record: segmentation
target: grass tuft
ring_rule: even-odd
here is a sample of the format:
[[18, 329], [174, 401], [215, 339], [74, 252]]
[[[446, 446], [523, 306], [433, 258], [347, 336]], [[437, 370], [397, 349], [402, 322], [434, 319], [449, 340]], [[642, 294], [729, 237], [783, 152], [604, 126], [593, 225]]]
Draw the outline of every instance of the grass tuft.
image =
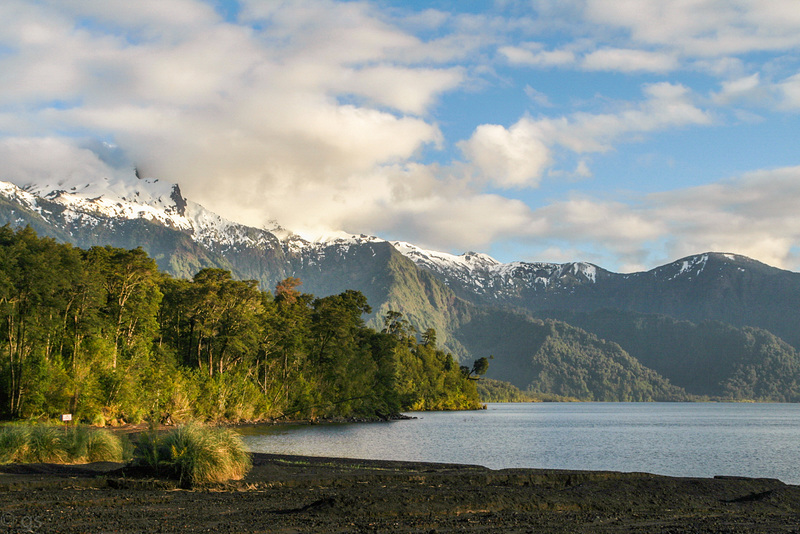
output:
[[66, 463], [70, 460], [70, 455], [68, 451], [68, 444], [64, 438], [65, 432], [63, 428], [47, 425], [35, 425], [30, 428], [28, 435], [28, 442], [27, 451], [24, 462], [35, 463]]
[[4, 464], [14, 462], [22, 462], [27, 455], [28, 441], [28, 427], [16, 426], [5, 426], [0, 429], [0, 464]]
[[99, 430], [84, 426], [73, 426], [67, 427], [51, 425], [11, 425], [0, 428], [0, 463], [81, 463], [103, 461], [119, 462], [123, 460], [123, 445], [120, 438], [106, 430]]
[[157, 473], [164, 472], [178, 479], [183, 487], [242, 479], [251, 467], [251, 457], [239, 435], [230, 429], [222, 428], [213, 428], [193, 423], [180, 426], [163, 437], [158, 439], [152, 432], [142, 435], [140, 439], [137, 456], [143, 464], [155, 469]]
[[123, 460], [123, 445], [121, 439], [107, 430], [99, 429], [101, 430], [95, 430], [89, 433], [86, 443], [86, 460], [89, 462], [119, 462]]

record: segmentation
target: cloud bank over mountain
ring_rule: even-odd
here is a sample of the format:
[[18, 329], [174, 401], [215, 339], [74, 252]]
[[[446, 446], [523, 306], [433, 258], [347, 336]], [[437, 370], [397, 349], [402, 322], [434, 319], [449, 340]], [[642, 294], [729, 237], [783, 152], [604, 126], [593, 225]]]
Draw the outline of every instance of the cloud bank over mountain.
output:
[[735, 252], [788, 268], [800, 268], [797, 246], [800, 235], [791, 200], [799, 198], [800, 167], [790, 134], [800, 126], [800, 11], [793, 0], [756, 1], [504, 1], [476, 9], [457, 2], [436, 4], [435, 10], [413, 2], [344, 2], [329, 0], [280, 2], [175, 0], [82, 2], [75, 0], [32, 2], [9, 0], [0, 6], [0, 179], [20, 183], [79, 174], [99, 178], [137, 167], [141, 175], [178, 182], [185, 194], [228, 218], [259, 227], [273, 220], [298, 231], [337, 230], [371, 233], [447, 251], [483, 250], [503, 259], [594, 261], [620, 270], [638, 270], [683, 255], [708, 250]]

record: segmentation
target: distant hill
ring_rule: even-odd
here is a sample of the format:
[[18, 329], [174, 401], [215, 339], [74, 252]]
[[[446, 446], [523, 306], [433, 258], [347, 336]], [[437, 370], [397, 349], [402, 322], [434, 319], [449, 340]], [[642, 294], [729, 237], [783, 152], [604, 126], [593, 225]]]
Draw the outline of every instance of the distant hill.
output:
[[496, 310], [480, 310], [462, 324], [457, 335], [471, 353], [493, 355], [488, 376], [511, 383], [521, 389], [537, 393], [547, 393], [584, 400], [607, 401], [668, 401], [685, 400], [689, 397], [682, 388], [672, 385], [665, 377], [643, 365], [623, 350], [618, 344], [601, 339], [594, 335], [560, 321], [535, 319], [519, 313]]
[[800, 402], [800, 355], [797, 350], [767, 330], [753, 327], [736, 327], [717, 321], [692, 322], [661, 315], [653, 315], [606, 309], [592, 312], [554, 311], [540, 313], [541, 317], [554, 318], [582, 328], [600, 337], [617, 343], [639, 362], [665, 376], [691, 394], [712, 396], [734, 400], [771, 400], [793, 402]]

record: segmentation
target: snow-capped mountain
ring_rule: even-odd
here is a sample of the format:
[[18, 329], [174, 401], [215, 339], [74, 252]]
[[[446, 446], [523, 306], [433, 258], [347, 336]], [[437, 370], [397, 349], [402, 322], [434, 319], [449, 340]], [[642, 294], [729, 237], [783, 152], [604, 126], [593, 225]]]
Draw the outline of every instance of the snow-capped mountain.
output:
[[[133, 171], [94, 183], [85, 183], [74, 177], [51, 183], [26, 183], [21, 186], [0, 181], [0, 195], [16, 201], [44, 217], [51, 216], [58, 210], [64, 228], [94, 227], [105, 222], [143, 220], [162, 225], [186, 234], [197, 244], [223, 253], [244, 247], [271, 248], [278, 242], [285, 253], [296, 256], [301, 266], [308, 267], [318, 264], [330, 255], [346, 256], [351, 247], [387, 242], [377, 236], [353, 235], [342, 232], [312, 235], [295, 233], [276, 225], [269, 229], [254, 229], [226, 219], [183, 197], [178, 185], [157, 179], [139, 178]], [[559, 264], [514, 262], [503, 264], [485, 254], [470, 252], [458, 256], [446, 253], [422, 249], [410, 243], [395, 241], [390, 245], [418, 266], [441, 276], [448, 285], [496, 298], [517, 295], [522, 288], [547, 289], [566, 289], [578, 284], [595, 283], [598, 271], [596, 266], [584, 263]]]
[[[458, 255], [426, 250], [408, 242], [390, 242], [375, 236], [332, 233], [315, 235], [295, 233], [276, 224], [258, 229], [225, 219], [184, 197], [177, 185], [165, 181], [139, 177], [132, 171], [98, 182], [83, 182], [78, 177], [47, 183], [0, 183], [0, 222], [16, 226], [29, 225], [40, 234], [84, 248], [108, 245], [125, 248], [143, 247], [166, 273], [189, 278], [205, 267], [228, 269], [236, 278], [257, 280], [265, 290], [291, 275], [302, 280], [302, 291], [322, 297], [355, 288], [365, 294], [373, 310], [369, 325], [381, 329], [386, 311], [399, 311], [419, 331], [435, 328], [438, 343], [464, 362], [496, 353], [489, 373], [524, 388], [540, 374], [543, 364], [556, 371], [564, 366], [563, 355], [580, 355], [587, 370], [610, 365], [608, 361], [628, 361], [619, 353], [624, 349], [686, 390], [700, 394], [725, 395], [727, 382], [752, 386], [751, 398], [786, 400], [800, 399], [800, 388], [792, 389], [800, 380], [800, 358], [783, 341], [800, 348], [800, 274], [777, 269], [735, 254], [705, 253], [686, 257], [646, 272], [619, 275], [589, 263], [500, 262], [485, 254], [470, 252]], [[765, 385], [759, 383], [766, 369], [777, 379]], [[711, 367], [717, 374], [705, 380]]]
[[502, 263], [485, 254], [469, 252], [458, 256], [440, 252], [425, 250], [405, 242], [392, 242], [393, 246], [417, 265], [441, 276], [449, 286], [457, 286], [480, 295], [488, 295], [495, 299], [517, 295], [522, 288], [542, 291], [558, 289], [568, 290], [577, 285], [596, 283], [598, 272], [607, 273], [593, 264], [579, 262], [560, 264], [538, 262], [534, 263], [518, 262]]
[[133, 170], [98, 182], [82, 182], [78, 176], [49, 183], [0, 183], [0, 218], [15, 225], [30, 224], [37, 232], [84, 247], [107, 244], [128, 248], [142, 246], [168, 273], [189, 277], [205, 266], [229, 269], [238, 277], [258, 280], [265, 289], [290, 275], [302, 279], [304, 290], [321, 296], [354, 288], [366, 293], [376, 312], [392, 307], [405, 310], [421, 329], [432, 320], [437, 328], [449, 328], [454, 298], [476, 305], [509, 307], [526, 311], [619, 309], [669, 315], [694, 321], [713, 319], [735, 324], [764, 326], [800, 346], [800, 336], [794, 328], [800, 294], [800, 276], [733, 254], [707, 253], [684, 258], [644, 273], [616, 274], [589, 263], [500, 262], [485, 254], [473, 252], [458, 255], [426, 250], [407, 242], [390, 242], [375, 236], [340, 233], [302, 235], [275, 225], [269, 228], [252, 228], [224, 218], [183, 197], [178, 186], [163, 180], [139, 178]]
[[147, 220], [188, 234], [198, 243], [217, 246], [243, 244], [254, 246], [261, 244], [245, 226], [228, 220], [183, 197], [179, 185], [156, 179], [141, 179], [131, 173], [131, 177], [119, 176], [97, 183], [84, 183], [76, 179], [41, 184], [27, 183], [20, 186], [6, 182], [0, 182], [0, 195], [17, 200], [25, 206], [43, 216], [53, 216], [55, 206], [66, 224], [78, 226], [94, 226], [103, 221]]

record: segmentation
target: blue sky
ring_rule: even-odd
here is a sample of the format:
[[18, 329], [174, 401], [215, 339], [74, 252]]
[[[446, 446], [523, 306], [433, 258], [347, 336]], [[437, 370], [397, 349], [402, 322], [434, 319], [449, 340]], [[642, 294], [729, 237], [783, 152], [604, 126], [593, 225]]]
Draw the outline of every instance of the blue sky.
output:
[[309, 235], [332, 230], [373, 234], [447, 252], [482, 251], [502, 261], [589, 261], [620, 273], [646, 269], [694, 253], [717, 251], [743, 254], [783, 268], [800, 271], [800, 10], [796, 0], [565, 0], [432, 1], [110, 0], [4, 0], [0, 6], [0, 178], [18, 182], [83, 173], [92, 159], [107, 167], [136, 165], [143, 174], [179, 183], [186, 196], [227, 217], [259, 227], [273, 221]]

